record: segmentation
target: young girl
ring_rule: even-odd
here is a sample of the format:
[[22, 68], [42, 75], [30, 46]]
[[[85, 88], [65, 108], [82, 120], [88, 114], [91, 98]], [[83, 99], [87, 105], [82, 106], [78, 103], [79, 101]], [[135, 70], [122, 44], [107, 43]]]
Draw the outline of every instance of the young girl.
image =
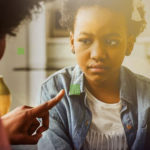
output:
[[49, 130], [45, 132], [42, 139], [39, 144], [39, 149], [44, 147], [44, 150], [74, 150], [125, 150], [129, 149], [134, 150], [146, 150], [150, 149], [150, 118], [150, 80], [139, 75], [133, 73], [129, 70], [121, 65], [125, 56], [130, 55], [137, 37], [144, 29], [146, 23], [144, 17], [144, 11], [142, 5], [131, 0], [65, 0], [64, 3], [62, 13], [62, 25], [66, 25], [70, 30], [70, 38], [72, 50], [75, 55], [78, 64], [74, 67], [67, 67], [51, 76], [43, 83], [41, 91], [41, 103], [55, 96], [61, 89], [65, 89], [66, 95], [60, 103], [50, 111], [50, 125]]

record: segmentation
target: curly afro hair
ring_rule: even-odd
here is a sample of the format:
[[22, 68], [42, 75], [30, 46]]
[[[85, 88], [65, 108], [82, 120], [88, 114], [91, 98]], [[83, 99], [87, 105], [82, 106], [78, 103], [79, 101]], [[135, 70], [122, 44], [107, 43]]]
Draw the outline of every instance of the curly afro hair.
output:
[[45, 1], [47, 0], [0, 0], [0, 38], [1, 38], [7, 34], [14, 36], [16, 35], [15, 32], [15, 30], [21, 22], [22, 20], [27, 19], [31, 19], [33, 11], [36, 7], [36, 12], [40, 9], [41, 5], [40, 6], [40, 2]]
[[103, 7], [108, 8], [112, 10], [117, 11], [122, 13], [126, 16], [128, 24], [128, 32], [136, 38], [141, 32], [143, 32], [146, 26], [145, 13], [143, 5], [142, 4], [139, 8], [138, 6], [138, 11], [140, 15], [141, 19], [141, 21], [134, 21], [132, 18], [133, 10], [134, 12], [133, 0], [63, 0], [62, 2], [61, 13], [61, 17], [60, 24], [64, 27], [68, 28], [69, 30], [73, 30], [74, 26], [75, 17], [78, 10], [79, 9], [82, 7], [86, 7], [94, 5], [99, 5]]

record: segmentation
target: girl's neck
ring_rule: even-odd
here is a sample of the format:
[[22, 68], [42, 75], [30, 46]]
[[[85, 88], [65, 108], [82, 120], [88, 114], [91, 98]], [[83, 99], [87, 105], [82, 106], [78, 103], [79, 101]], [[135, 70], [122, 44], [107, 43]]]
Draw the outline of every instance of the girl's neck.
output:
[[86, 80], [86, 86], [89, 91], [98, 99], [106, 103], [115, 103], [119, 101], [120, 100], [119, 96], [119, 92], [120, 84], [119, 73], [118, 75], [110, 79], [103, 81], [95, 82], [88, 80]]

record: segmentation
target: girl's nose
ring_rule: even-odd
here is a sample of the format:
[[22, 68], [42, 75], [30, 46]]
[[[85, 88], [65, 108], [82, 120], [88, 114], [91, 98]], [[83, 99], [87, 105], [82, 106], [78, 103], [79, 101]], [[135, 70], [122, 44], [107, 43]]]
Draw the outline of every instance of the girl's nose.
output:
[[104, 47], [103, 49], [103, 46], [99, 43], [95, 43], [91, 48], [90, 57], [95, 60], [98, 61], [104, 61], [106, 58], [106, 52]]

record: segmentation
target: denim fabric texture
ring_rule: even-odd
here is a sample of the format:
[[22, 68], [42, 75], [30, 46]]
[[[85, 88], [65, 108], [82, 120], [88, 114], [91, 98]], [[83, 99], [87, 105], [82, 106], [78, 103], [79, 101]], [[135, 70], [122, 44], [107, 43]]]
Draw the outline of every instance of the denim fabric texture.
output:
[[[43, 136], [40, 140], [38, 144], [38, 149], [40, 150], [44, 149], [45, 150], [83, 150], [83, 145], [92, 120], [92, 115], [90, 111], [87, 106], [86, 99], [86, 94], [84, 90], [84, 75], [80, 69], [78, 65], [74, 66], [65, 68], [57, 72], [51, 76], [42, 84], [41, 89], [41, 95], [39, 103], [43, 103], [52, 98], [62, 89], [65, 89], [66, 94], [60, 102], [54, 107], [50, 111], [50, 125], [48, 130], [44, 132]], [[150, 150], [150, 79], [134, 73], [125, 67], [122, 66], [120, 70], [120, 99], [122, 103], [121, 116], [122, 123], [124, 128], [128, 144], [129, 150]], [[70, 89], [74, 87], [76, 87], [79, 89]]]

